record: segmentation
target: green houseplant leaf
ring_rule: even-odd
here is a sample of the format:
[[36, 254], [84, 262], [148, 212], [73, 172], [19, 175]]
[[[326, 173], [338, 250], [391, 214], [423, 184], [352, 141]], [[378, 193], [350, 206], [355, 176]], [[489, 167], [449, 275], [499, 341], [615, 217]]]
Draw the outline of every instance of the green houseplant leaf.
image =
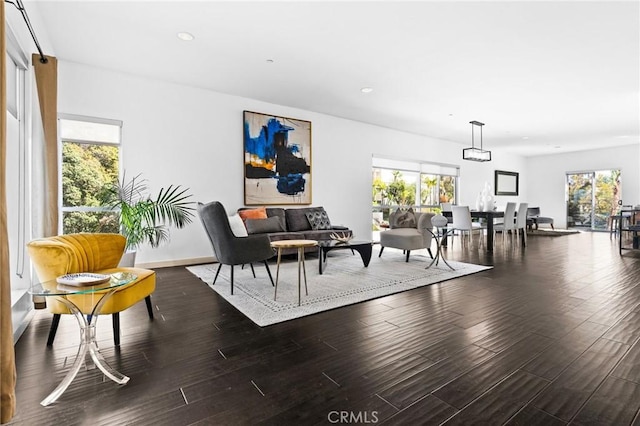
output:
[[103, 204], [114, 210], [119, 211], [121, 233], [127, 238], [127, 250], [134, 250], [144, 243], [148, 243], [155, 248], [169, 239], [169, 227], [182, 228], [193, 221], [194, 213], [193, 201], [188, 201], [192, 195], [188, 194], [189, 188], [183, 188], [179, 185], [171, 185], [166, 188], [161, 188], [155, 200], [148, 193], [148, 188], [146, 180], [141, 178], [140, 174], [127, 181], [124, 173], [123, 178], [109, 187], [103, 200]]

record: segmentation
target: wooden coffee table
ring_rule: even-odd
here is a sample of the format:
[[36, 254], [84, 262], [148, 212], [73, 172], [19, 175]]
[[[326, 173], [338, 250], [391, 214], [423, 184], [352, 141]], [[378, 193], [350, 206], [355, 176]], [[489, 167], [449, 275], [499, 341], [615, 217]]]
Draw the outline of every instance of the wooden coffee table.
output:
[[324, 264], [326, 264], [327, 253], [332, 250], [339, 249], [349, 249], [357, 251], [360, 255], [365, 267], [367, 267], [370, 262], [372, 251], [372, 241], [355, 240], [351, 240], [347, 242], [342, 242], [334, 240], [318, 241], [319, 274], [323, 273]]
[[277, 250], [277, 268], [274, 295], [274, 301], [276, 300], [279, 277], [279, 269], [281, 261], [281, 254], [283, 249], [288, 249], [293, 248], [297, 249], [298, 263], [298, 305], [301, 305], [301, 269], [303, 272], [306, 296], [308, 293], [306, 275], [306, 270], [304, 260], [305, 260], [304, 249], [308, 247], [313, 247], [318, 245], [318, 241], [312, 240], [282, 240], [271, 242], [271, 246]]

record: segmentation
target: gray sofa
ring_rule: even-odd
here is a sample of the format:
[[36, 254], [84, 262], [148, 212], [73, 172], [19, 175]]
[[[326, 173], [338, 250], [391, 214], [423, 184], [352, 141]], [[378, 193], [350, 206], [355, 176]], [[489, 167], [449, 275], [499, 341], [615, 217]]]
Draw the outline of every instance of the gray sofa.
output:
[[[323, 207], [279, 208], [266, 207], [267, 219], [245, 219], [245, 225], [249, 234], [267, 234], [272, 241], [303, 239], [322, 241], [331, 239], [331, 234], [336, 233], [340, 235], [352, 235], [352, 231], [347, 227], [330, 224], [327, 214]], [[297, 249], [287, 249], [282, 252], [288, 254], [295, 253]], [[304, 250], [308, 252], [317, 252], [317, 248], [312, 247]], [[252, 208], [239, 208], [239, 212]]]

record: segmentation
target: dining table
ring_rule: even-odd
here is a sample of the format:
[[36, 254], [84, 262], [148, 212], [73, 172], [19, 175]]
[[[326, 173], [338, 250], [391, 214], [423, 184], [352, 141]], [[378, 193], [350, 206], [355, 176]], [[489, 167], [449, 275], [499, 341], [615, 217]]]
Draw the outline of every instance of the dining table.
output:
[[[494, 244], [493, 231], [494, 219], [504, 217], [504, 211], [493, 210], [489, 211], [485, 211], [471, 210], [470, 212], [472, 219], [481, 219], [485, 221], [487, 229], [486, 246], [486, 250], [492, 253]], [[443, 211], [442, 214], [449, 219], [452, 218], [452, 211]], [[441, 243], [446, 246], [446, 239]]]

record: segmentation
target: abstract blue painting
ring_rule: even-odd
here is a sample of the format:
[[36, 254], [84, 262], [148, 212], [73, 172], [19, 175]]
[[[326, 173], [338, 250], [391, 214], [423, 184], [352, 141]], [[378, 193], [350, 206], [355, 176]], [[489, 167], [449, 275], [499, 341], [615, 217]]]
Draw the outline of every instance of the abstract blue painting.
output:
[[244, 139], [244, 191], [245, 205], [266, 205], [311, 204], [311, 122], [307, 121], [247, 111], [243, 111]]

